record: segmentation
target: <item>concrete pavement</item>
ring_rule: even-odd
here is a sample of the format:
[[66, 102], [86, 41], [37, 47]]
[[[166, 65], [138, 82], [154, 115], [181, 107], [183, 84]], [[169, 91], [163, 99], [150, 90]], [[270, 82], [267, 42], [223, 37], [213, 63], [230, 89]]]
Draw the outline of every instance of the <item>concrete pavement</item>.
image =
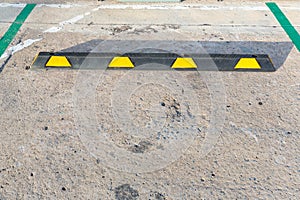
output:
[[[182, 3], [162, 4], [123, 4], [112, 2], [81, 1], [51, 2], [56, 4], [37, 4], [24, 23], [1, 58], [0, 62], [4, 63], [0, 78], [0, 199], [203, 199], [264, 198], [297, 199], [300, 193], [298, 185], [300, 180], [299, 163], [299, 52], [267, 6], [262, 2], [253, 1], [247, 2], [187, 1]], [[186, 72], [178, 73], [155, 71], [151, 72], [137, 71], [95, 71], [29, 70], [36, 53], [43, 51], [67, 51], [104, 52], [111, 51], [122, 53], [142, 50], [157, 51], [176, 51], [227, 53], [266, 53], [274, 56], [278, 71], [265, 73], [253, 72]], [[25, 5], [0, 3], [0, 32], [2, 36]], [[295, 28], [299, 31], [299, 1], [276, 1]]]

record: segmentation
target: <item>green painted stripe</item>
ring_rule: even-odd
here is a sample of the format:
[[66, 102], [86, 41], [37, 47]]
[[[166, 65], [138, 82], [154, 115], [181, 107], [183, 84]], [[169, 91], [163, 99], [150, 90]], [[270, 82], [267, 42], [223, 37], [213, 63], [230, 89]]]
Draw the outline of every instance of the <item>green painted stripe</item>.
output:
[[11, 42], [19, 30], [22, 25], [33, 9], [36, 5], [37, 4], [27, 4], [24, 8], [16, 18], [15, 20], [10, 26], [6, 32], [0, 40], [0, 56], [4, 53], [8, 46]]
[[299, 52], [300, 50], [300, 36], [296, 29], [293, 26], [288, 19], [277, 5], [276, 3], [272, 2], [267, 2], [266, 4], [274, 15], [280, 24], [292, 41], [298, 50]]

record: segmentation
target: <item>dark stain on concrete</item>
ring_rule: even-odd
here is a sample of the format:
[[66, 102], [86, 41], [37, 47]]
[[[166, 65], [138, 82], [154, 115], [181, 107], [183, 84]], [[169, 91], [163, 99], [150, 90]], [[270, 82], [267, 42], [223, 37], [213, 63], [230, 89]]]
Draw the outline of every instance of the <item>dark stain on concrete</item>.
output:
[[138, 191], [133, 188], [128, 184], [124, 184], [122, 185], [121, 185], [115, 188], [115, 196], [116, 200], [136, 200], [139, 196], [139, 195]]
[[133, 152], [134, 153], [143, 153], [147, 150], [148, 150], [151, 145], [152, 147], [152, 144], [150, 142], [146, 141], [140, 141], [139, 143], [134, 145], [129, 148], [129, 150]]

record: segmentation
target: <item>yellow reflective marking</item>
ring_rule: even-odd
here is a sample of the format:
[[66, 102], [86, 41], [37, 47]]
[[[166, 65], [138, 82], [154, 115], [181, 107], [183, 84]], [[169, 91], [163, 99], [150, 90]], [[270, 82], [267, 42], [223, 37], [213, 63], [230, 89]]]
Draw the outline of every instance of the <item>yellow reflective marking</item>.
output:
[[71, 65], [68, 60], [65, 56], [51, 56], [49, 60], [46, 65], [46, 67], [71, 67]]
[[261, 69], [260, 65], [259, 64], [255, 58], [241, 58], [237, 64], [234, 69]]
[[32, 65], [33, 65], [37, 58], [39, 54], [36, 54], [36, 55], [33, 60]]
[[197, 66], [192, 58], [177, 58], [174, 63], [173, 62], [172, 68], [187, 69], [192, 68], [197, 68]]
[[35, 54], [37, 55], [35, 56], [30, 67], [30, 69], [35, 62], [38, 57], [39, 54]]
[[108, 67], [112, 68], [116, 67], [114, 68], [133, 68], [134, 66], [129, 57], [114, 57], [108, 66]]

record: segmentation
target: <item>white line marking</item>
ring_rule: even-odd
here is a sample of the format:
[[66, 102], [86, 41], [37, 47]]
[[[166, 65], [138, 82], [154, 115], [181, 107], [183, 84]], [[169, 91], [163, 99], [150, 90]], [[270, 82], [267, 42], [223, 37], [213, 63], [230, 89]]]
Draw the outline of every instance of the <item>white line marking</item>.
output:
[[27, 5], [25, 4], [19, 4], [5, 3], [0, 3], [0, 7], [4, 8], [8, 7], [23, 8]]
[[62, 30], [62, 26], [57, 26], [59, 27], [52, 27], [44, 31], [44, 33], [54, 33], [59, 31]]
[[77, 16], [76, 16], [68, 20], [61, 22], [60, 25], [71, 24], [72, 24], [84, 18], [84, 15], [79, 15]]
[[44, 7], [59, 8], [68, 8], [77, 7], [81, 7], [81, 5], [77, 4], [37, 4], [36, 8], [37, 7]]
[[63, 27], [67, 24], [73, 24], [80, 20], [84, 18], [84, 16], [90, 15], [92, 13], [88, 12], [84, 13], [86, 14], [79, 15], [72, 18], [68, 20], [60, 22], [59, 24], [60, 25], [56, 27], [52, 27], [44, 31], [44, 33], [52, 33], [57, 32], [63, 29]]
[[3, 54], [0, 58], [0, 60], [1, 60], [9, 56], [10, 55], [12, 55], [17, 52], [27, 47], [28, 47], [34, 43], [39, 41], [43, 39], [41, 38], [37, 38], [39, 39], [28, 39], [23, 42], [20, 43], [16, 45], [11, 47], [4, 53]]
[[[170, 4], [166, 5], [138, 5], [118, 4], [107, 4], [105, 5], [101, 5], [97, 8], [94, 8], [93, 11], [96, 11], [100, 9], [128, 9], [141, 10], [145, 9], [154, 10], [171, 10], [169, 9], [176, 10], [185, 10], [189, 9], [204, 10], [232, 10], [251, 11], [269, 11], [268, 7], [263, 4], [260, 5], [262, 6], [255, 5], [251, 6], [251, 5], [240, 6], [224, 5], [201, 5], [197, 4], [183, 5], [174, 5]], [[300, 7], [286, 7], [282, 6], [280, 7], [285, 8], [291, 10], [300, 10]]]
[[[58, 8], [67, 8], [80, 7], [83, 5], [75, 4], [37, 4], [36, 7], [39, 8], [43, 7]], [[26, 4], [20, 3], [0, 3], [0, 7], [5, 7], [3, 8], [10, 7], [22, 8], [26, 6]]]

